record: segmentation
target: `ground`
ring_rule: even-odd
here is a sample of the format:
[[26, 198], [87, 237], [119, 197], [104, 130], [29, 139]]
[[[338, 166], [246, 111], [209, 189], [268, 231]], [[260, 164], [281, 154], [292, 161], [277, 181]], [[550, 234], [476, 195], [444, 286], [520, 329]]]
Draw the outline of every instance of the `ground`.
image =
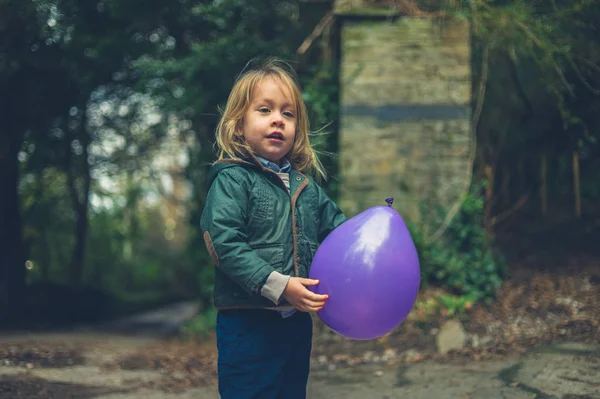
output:
[[[443, 355], [436, 353], [435, 338], [441, 325], [451, 317], [443, 313], [427, 315], [427, 307], [417, 306], [406, 321], [392, 333], [374, 341], [350, 341], [333, 333], [315, 318], [315, 338], [308, 397], [313, 399], [404, 398], [524, 399], [529, 398], [587, 399], [600, 397], [600, 256], [591, 237], [599, 235], [594, 225], [585, 235], [575, 236], [567, 227], [559, 226], [563, 234], [554, 237], [541, 233], [529, 232], [527, 241], [520, 239], [504, 243], [512, 247], [511, 272], [494, 305], [474, 307], [462, 319], [468, 337], [466, 347]], [[123, 399], [216, 398], [216, 354], [213, 336], [195, 341], [184, 341], [169, 334], [197, 311], [195, 303], [183, 303], [109, 323], [74, 327], [67, 330], [39, 333], [21, 331], [0, 333], [0, 399], [75, 398]], [[437, 292], [432, 288], [420, 293], [423, 304]]]
[[[156, 338], [81, 331], [11, 338], [11, 344], [4, 344], [13, 354], [8, 365], [0, 366], [0, 399], [36, 398], [160, 399], [181, 398], [209, 399], [218, 398], [214, 370], [215, 355], [211, 344], [189, 343], [156, 340]], [[583, 399], [600, 398], [600, 349], [597, 345], [566, 341], [561, 343], [547, 344], [518, 353], [499, 352], [483, 360], [475, 360], [472, 355], [457, 354], [446, 356], [432, 356], [425, 360], [390, 356], [384, 361], [364, 354], [362, 363], [351, 365], [333, 362], [321, 363], [315, 358], [308, 389], [308, 398], [316, 399], [403, 398], [455, 398], [488, 399], [500, 398], [515, 399], [538, 398]]]

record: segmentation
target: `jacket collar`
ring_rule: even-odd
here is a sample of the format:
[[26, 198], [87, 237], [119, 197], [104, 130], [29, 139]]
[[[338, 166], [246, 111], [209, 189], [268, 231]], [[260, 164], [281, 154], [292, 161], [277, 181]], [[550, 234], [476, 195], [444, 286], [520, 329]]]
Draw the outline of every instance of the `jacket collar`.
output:
[[[228, 157], [220, 161], [215, 162], [213, 166], [220, 164], [223, 167], [228, 164], [232, 166], [236, 164], [257, 167], [269, 173], [277, 173], [271, 169], [264, 166], [260, 161], [258, 157], [251, 153], [242, 159], [233, 159]], [[308, 183], [308, 177], [299, 171], [293, 168], [290, 163], [289, 179], [290, 181], [290, 194], [292, 198], [296, 198]], [[209, 178], [209, 182], [213, 181]]]

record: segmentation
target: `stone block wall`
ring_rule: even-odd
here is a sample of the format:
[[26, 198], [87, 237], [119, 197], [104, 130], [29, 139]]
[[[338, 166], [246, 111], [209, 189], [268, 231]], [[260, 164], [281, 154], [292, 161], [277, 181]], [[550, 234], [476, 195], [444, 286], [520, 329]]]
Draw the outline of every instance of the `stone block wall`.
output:
[[471, 144], [471, 51], [469, 26], [467, 22], [455, 21], [442, 24], [430, 19], [404, 17], [378, 20], [354, 18], [341, 21], [340, 122], [340, 206], [350, 216], [372, 206], [384, 205], [387, 197], [395, 197], [394, 207], [405, 217], [414, 221], [419, 221], [419, 205], [425, 201], [433, 201], [448, 209], [463, 190], [470, 165], [468, 159]]

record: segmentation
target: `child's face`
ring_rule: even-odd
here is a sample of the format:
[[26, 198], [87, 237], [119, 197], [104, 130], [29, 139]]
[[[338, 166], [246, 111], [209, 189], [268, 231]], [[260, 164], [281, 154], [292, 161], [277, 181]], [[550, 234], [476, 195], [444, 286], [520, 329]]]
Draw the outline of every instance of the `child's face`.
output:
[[242, 133], [246, 141], [257, 155], [278, 164], [283, 157], [291, 150], [295, 137], [296, 125], [295, 104], [290, 90], [269, 76], [256, 86], [252, 94], [251, 102], [243, 118], [243, 129]]

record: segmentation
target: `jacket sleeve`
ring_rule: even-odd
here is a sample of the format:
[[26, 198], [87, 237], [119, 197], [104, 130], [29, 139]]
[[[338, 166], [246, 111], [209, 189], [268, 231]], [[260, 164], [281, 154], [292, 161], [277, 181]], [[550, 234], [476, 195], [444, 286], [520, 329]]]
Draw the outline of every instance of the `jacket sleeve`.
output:
[[341, 210], [335, 202], [329, 198], [329, 197], [321, 187], [317, 184], [319, 208], [319, 229], [318, 238], [320, 243], [336, 228], [344, 222], [346, 221], [346, 218]]
[[246, 225], [249, 193], [246, 182], [240, 181], [234, 173], [224, 170], [219, 173], [213, 182], [208, 192], [200, 223], [206, 245], [211, 256], [217, 267], [246, 291], [251, 294], [260, 294], [262, 287], [269, 276], [274, 270], [265, 260], [261, 259], [253, 249], [248, 245]]

